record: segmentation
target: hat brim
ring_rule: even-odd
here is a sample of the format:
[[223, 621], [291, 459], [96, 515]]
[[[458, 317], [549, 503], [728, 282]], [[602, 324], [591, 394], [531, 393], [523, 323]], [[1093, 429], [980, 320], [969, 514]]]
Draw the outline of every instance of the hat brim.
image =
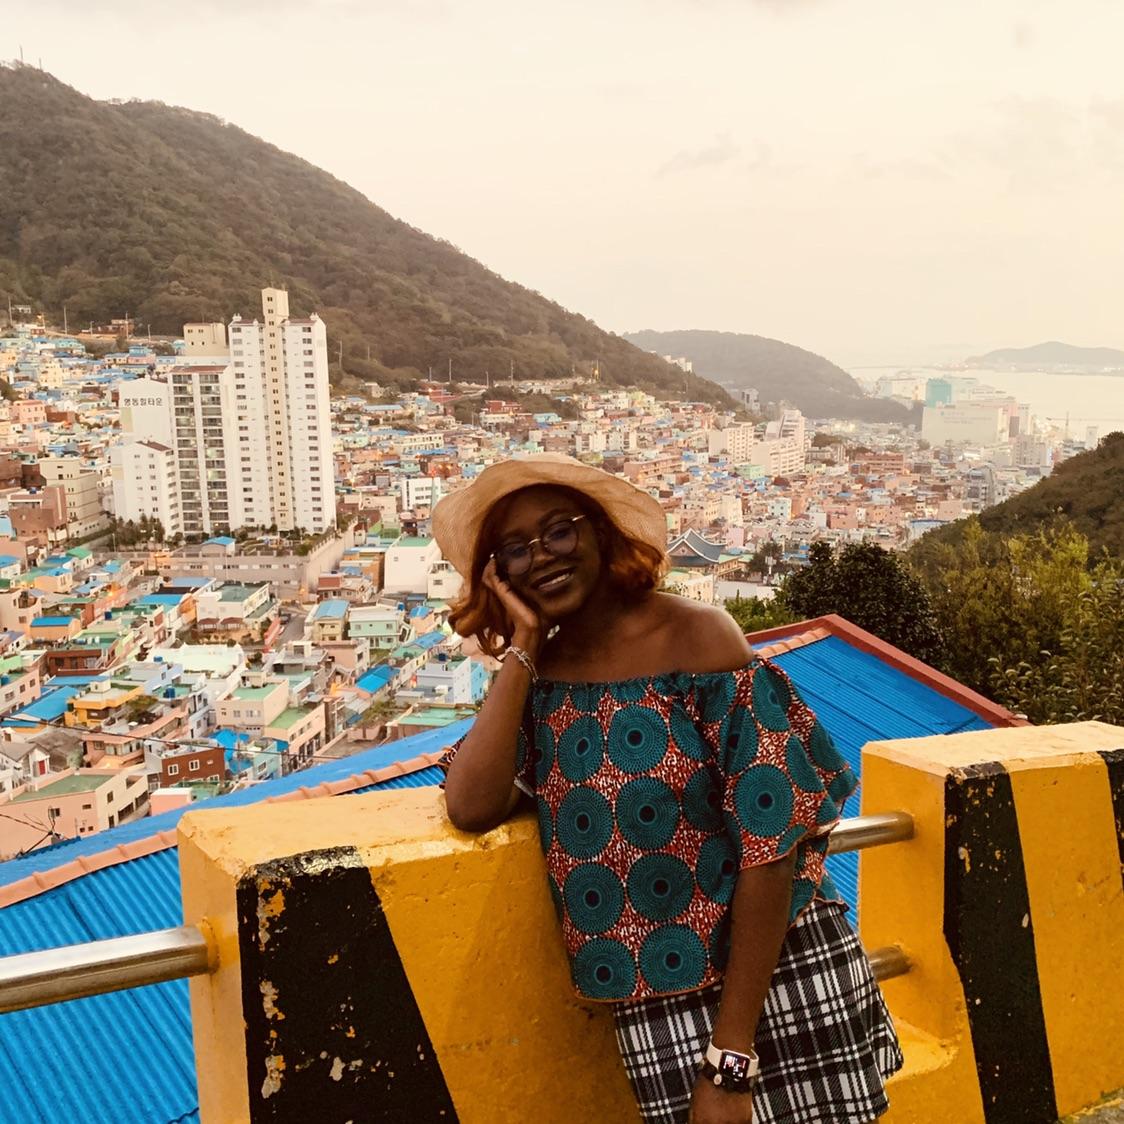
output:
[[508, 460], [489, 466], [468, 486], [441, 499], [434, 508], [432, 519], [433, 532], [444, 557], [466, 578], [470, 575], [479, 536], [488, 513], [500, 499], [528, 487], [547, 485], [563, 486], [581, 492], [597, 503], [622, 532], [663, 552], [667, 545], [667, 522], [663, 508], [654, 498], [624, 479], [561, 454], [544, 453]]

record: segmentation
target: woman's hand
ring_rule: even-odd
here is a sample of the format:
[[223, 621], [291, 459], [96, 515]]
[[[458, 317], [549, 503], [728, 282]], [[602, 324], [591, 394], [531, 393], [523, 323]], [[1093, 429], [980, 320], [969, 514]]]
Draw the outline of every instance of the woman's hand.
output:
[[693, 1092], [688, 1124], [751, 1124], [753, 1117], [752, 1105], [753, 1093], [735, 1093], [722, 1090], [700, 1075], [696, 1080]]
[[533, 660], [537, 657], [547, 628], [536, 611], [499, 575], [495, 559], [491, 558], [482, 572], [482, 582], [500, 601], [511, 622], [512, 629], [508, 641], [527, 651]]

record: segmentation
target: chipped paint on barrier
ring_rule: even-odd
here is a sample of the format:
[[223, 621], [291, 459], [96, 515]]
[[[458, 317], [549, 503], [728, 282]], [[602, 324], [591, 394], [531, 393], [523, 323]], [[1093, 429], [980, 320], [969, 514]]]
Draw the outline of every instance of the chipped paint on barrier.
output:
[[267, 1069], [260, 1098], [250, 1098], [249, 1120], [332, 1119], [401, 1120], [413, 1114], [421, 1119], [452, 1118], [452, 1101], [402, 966], [366, 865], [353, 848], [339, 847], [274, 859], [251, 869], [238, 881], [237, 892], [248, 1075]]

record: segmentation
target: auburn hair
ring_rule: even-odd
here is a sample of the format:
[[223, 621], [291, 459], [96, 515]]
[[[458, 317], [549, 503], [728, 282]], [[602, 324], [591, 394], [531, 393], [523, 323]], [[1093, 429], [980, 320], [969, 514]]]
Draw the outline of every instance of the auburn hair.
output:
[[[546, 487], [566, 495], [587, 518], [597, 533], [602, 559], [602, 578], [608, 581], [625, 601], [637, 600], [658, 587], [668, 568], [668, 559], [665, 552], [622, 531], [600, 505], [583, 493], [565, 486], [546, 483], [530, 487]], [[499, 598], [483, 584], [482, 575], [494, 549], [497, 524], [516, 492], [499, 500], [488, 512], [481, 526], [470, 571], [460, 595], [451, 607], [449, 622], [458, 634], [475, 638], [481, 650], [494, 657], [501, 655], [510, 639], [512, 624]]]

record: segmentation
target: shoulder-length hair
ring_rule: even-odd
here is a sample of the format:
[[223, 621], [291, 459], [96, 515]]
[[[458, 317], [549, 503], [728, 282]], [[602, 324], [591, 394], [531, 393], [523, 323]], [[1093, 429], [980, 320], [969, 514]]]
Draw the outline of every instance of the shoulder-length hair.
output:
[[[566, 494], [587, 518], [597, 533], [602, 559], [602, 578], [611, 584], [623, 600], [634, 602], [658, 587], [669, 566], [666, 552], [626, 534], [615, 524], [602, 507], [583, 493], [571, 488], [550, 484], [552, 489]], [[495, 503], [485, 518], [476, 545], [471, 569], [460, 595], [451, 608], [448, 621], [460, 636], [473, 636], [483, 652], [497, 658], [504, 650], [513, 630], [511, 622], [498, 597], [482, 583], [482, 574], [494, 549], [496, 527], [511, 498], [518, 492]]]

